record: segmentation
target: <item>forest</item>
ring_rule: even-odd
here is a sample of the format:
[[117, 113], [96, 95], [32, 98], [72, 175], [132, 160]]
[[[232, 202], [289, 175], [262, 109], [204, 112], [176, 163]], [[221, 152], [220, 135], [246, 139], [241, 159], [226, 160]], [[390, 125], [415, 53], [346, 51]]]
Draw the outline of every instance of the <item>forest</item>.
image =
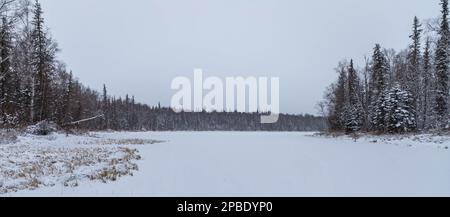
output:
[[406, 133], [430, 131], [445, 131], [449, 129], [449, 88], [450, 40], [448, 0], [441, 0], [441, 16], [437, 19], [432, 19], [422, 23], [418, 17], [414, 17], [410, 39], [410, 45], [405, 49], [398, 52], [392, 49], [385, 49], [380, 44], [376, 44], [371, 58], [366, 58], [364, 67], [360, 68], [355, 65], [353, 60], [347, 60], [341, 61], [336, 69], [338, 80], [328, 88], [325, 94], [324, 100], [319, 103], [319, 107], [327, 118], [328, 125], [331, 131], [351, 133], [361, 132], [386, 133]]
[[176, 113], [169, 108], [160, 106], [151, 106], [136, 102], [133, 96], [118, 97], [108, 95], [106, 84], [101, 92], [84, 85], [75, 78], [74, 74], [63, 61], [59, 60], [57, 56], [59, 50], [58, 45], [45, 23], [43, 10], [39, 1], [21, 0], [0, 0], [0, 128], [7, 129], [21, 129], [31, 125], [42, 123], [52, 123], [62, 129], [134, 131], [142, 130], [147, 131], [160, 131], [189, 130], [195, 131], [218, 130], [253, 131], [315, 131], [325, 129], [326, 124], [323, 118], [310, 115], [280, 115], [280, 122], [273, 124], [260, 124], [260, 113], [254, 113], [223, 112]]

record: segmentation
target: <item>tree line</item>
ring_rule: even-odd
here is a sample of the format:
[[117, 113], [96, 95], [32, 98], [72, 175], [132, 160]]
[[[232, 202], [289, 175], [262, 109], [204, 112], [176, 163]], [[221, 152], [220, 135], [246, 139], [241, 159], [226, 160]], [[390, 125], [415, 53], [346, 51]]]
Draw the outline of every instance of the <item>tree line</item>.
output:
[[449, 129], [449, 82], [450, 44], [449, 15], [448, 0], [441, 0], [441, 17], [433, 22], [428, 22], [425, 28], [417, 17], [413, 18], [412, 32], [410, 36], [411, 41], [408, 48], [399, 52], [392, 49], [384, 49], [380, 44], [376, 44], [371, 58], [366, 58], [366, 65], [361, 68], [355, 67], [353, 60], [340, 62], [336, 70], [339, 75], [337, 81], [328, 88], [323, 101], [319, 105], [327, 119], [330, 130], [335, 131], [343, 131], [347, 133], [364, 132], [389, 133], [403, 133], [434, 130], [442, 130]]
[[150, 106], [135, 102], [134, 96], [116, 97], [108, 95], [106, 85], [102, 93], [85, 86], [75, 78], [73, 74], [63, 62], [57, 59], [58, 46], [45, 24], [42, 7], [39, 1], [32, 2], [28, 0], [0, 0], [0, 128], [21, 128], [38, 123], [51, 121], [61, 127], [69, 129], [105, 130], [232, 130], [297, 131], [325, 129], [325, 124], [323, 118], [309, 115], [281, 115], [279, 123], [264, 125], [260, 124], [260, 117], [263, 113], [245, 113], [231, 112], [225, 113], [211, 112], [189, 113], [185, 112], [176, 113], [169, 108], [158, 106]]

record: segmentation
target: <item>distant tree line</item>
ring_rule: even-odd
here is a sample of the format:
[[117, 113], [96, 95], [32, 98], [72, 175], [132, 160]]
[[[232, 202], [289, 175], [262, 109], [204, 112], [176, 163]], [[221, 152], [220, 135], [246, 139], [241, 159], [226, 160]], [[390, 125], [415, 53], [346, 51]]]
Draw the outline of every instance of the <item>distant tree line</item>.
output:
[[91, 130], [223, 130], [242, 130], [292, 131], [319, 130], [325, 129], [325, 123], [323, 118], [306, 115], [281, 115], [279, 123], [264, 125], [260, 124], [261, 113], [208, 113], [204, 112], [196, 113], [175, 113], [172, 109], [159, 106], [153, 107], [135, 102], [134, 97], [117, 98], [108, 95], [106, 87], [100, 93], [81, 84], [63, 62], [57, 59], [58, 46], [45, 24], [42, 8], [38, 1], [32, 2], [28, 0], [0, 0], [0, 128], [20, 128], [46, 121], [51, 121], [64, 128], [75, 128]]
[[448, 0], [441, 0], [442, 14], [438, 22], [429, 22], [424, 29], [417, 16], [413, 21], [412, 33], [410, 37], [411, 42], [408, 48], [400, 52], [390, 49], [384, 49], [378, 44], [374, 46], [372, 57], [366, 59], [366, 65], [361, 69], [357, 69], [352, 61], [342, 61], [337, 68], [338, 80], [327, 89], [324, 100], [319, 105], [327, 119], [330, 130], [351, 133], [362, 131], [366, 132], [387, 133], [402, 133], [432, 130], [442, 130], [449, 129], [449, 88], [450, 40]]
[[102, 105], [103, 113], [106, 117], [102, 119], [103, 123], [87, 123], [86, 127], [97, 129], [100, 124], [101, 129], [122, 130], [138, 130], [161, 131], [318, 131], [326, 129], [326, 124], [323, 118], [310, 115], [291, 115], [281, 114], [278, 122], [273, 124], [261, 124], [261, 115], [268, 115], [265, 113], [251, 113], [229, 112], [182, 112], [176, 113], [172, 109], [159, 106], [153, 107], [142, 104], [136, 104], [133, 98], [118, 99], [105, 97]]

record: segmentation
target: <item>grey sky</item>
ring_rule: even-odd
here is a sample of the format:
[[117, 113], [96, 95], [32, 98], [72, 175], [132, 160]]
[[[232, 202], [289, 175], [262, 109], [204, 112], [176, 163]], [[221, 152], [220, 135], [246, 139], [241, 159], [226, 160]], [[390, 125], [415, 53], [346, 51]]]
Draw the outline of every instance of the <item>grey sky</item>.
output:
[[421, 20], [439, 16], [439, 0], [324, 0], [320, 1], [306, 0], [102, 0], [41, 0], [45, 13], [46, 22], [63, 51], [58, 55], [82, 82], [99, 91], [103, 83], [107, 84], [112, 95], [133, 94], [138, 101], [154, 105], [159, 102], [168, 106], [174, 92], [169, 88], [173, 78], [180, 75], [192, 77], [194, 68], [203, 68], [206, 76], [280, 76], [281, 96], [281, 111], [289, 113], [315, 113], [315, 105], [322, 97], [324, 89], [337, 77], [333, 70], [339, 60], [346, 58], [355, 58], [356, 62], [361, 65], [363, 55], [369, 55], [375, 43], [380, 43], [385, 47], [399, 49], [407, 47], [413, 18], [416, 14]]

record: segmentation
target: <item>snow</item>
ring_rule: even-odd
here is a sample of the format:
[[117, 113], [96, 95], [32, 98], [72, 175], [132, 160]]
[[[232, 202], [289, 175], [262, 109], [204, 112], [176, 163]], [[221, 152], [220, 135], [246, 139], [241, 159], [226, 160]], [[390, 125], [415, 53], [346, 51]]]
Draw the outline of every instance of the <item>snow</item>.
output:
[[[93, 136], [68, 136], [58, 135], [51, 139], [38, 139], [28, 136], [19, 138], [21, 144], [28, 143], [35, 144], [39, 147], [82, 147], [93, 145], [97, 147], [114, 150], [122, 146], [137, 149], [142, 159], [136, 160], [139, 170], [130, 175], [105, 183], [100, 180], [80, 179], [77, 187], [66, 187], [62, 184], [9, 193], [2, 196], [450, 196], [450, 141], [449, 137], [434, 137], [430, 135], [403, 137], [381, 136], [369, 136], [356, 140], [345, 137], [336, 138], [312, 135], [312, 133], [232, 132], [149, 132], [147, 133], [97, 133]], [[154, 144], [153, 140], [166, 142]]]
[[61, 184], [68, 187], [74, 187], [78, 186], [80, 182], [88, 180], [100, 180], [105, 183], [109, 181], [114, 181], [123, 176], [131, 175], [139, 168], [135, 162], [141, 158], [137, 153], [137, 149], [126, 147], [130, 144], [137, 145], [144, 142], [150, 144], [157, 141], [131, 140], [117, 140], [98, 138], [92, 135], [82, 136], [67, 136], [59, 134], [48, 136], [35, 136], [31, 135], [21, 136], [9, 144], [0, 145], [0, 194], [14, 192], [29, 189], [33, 189]]

